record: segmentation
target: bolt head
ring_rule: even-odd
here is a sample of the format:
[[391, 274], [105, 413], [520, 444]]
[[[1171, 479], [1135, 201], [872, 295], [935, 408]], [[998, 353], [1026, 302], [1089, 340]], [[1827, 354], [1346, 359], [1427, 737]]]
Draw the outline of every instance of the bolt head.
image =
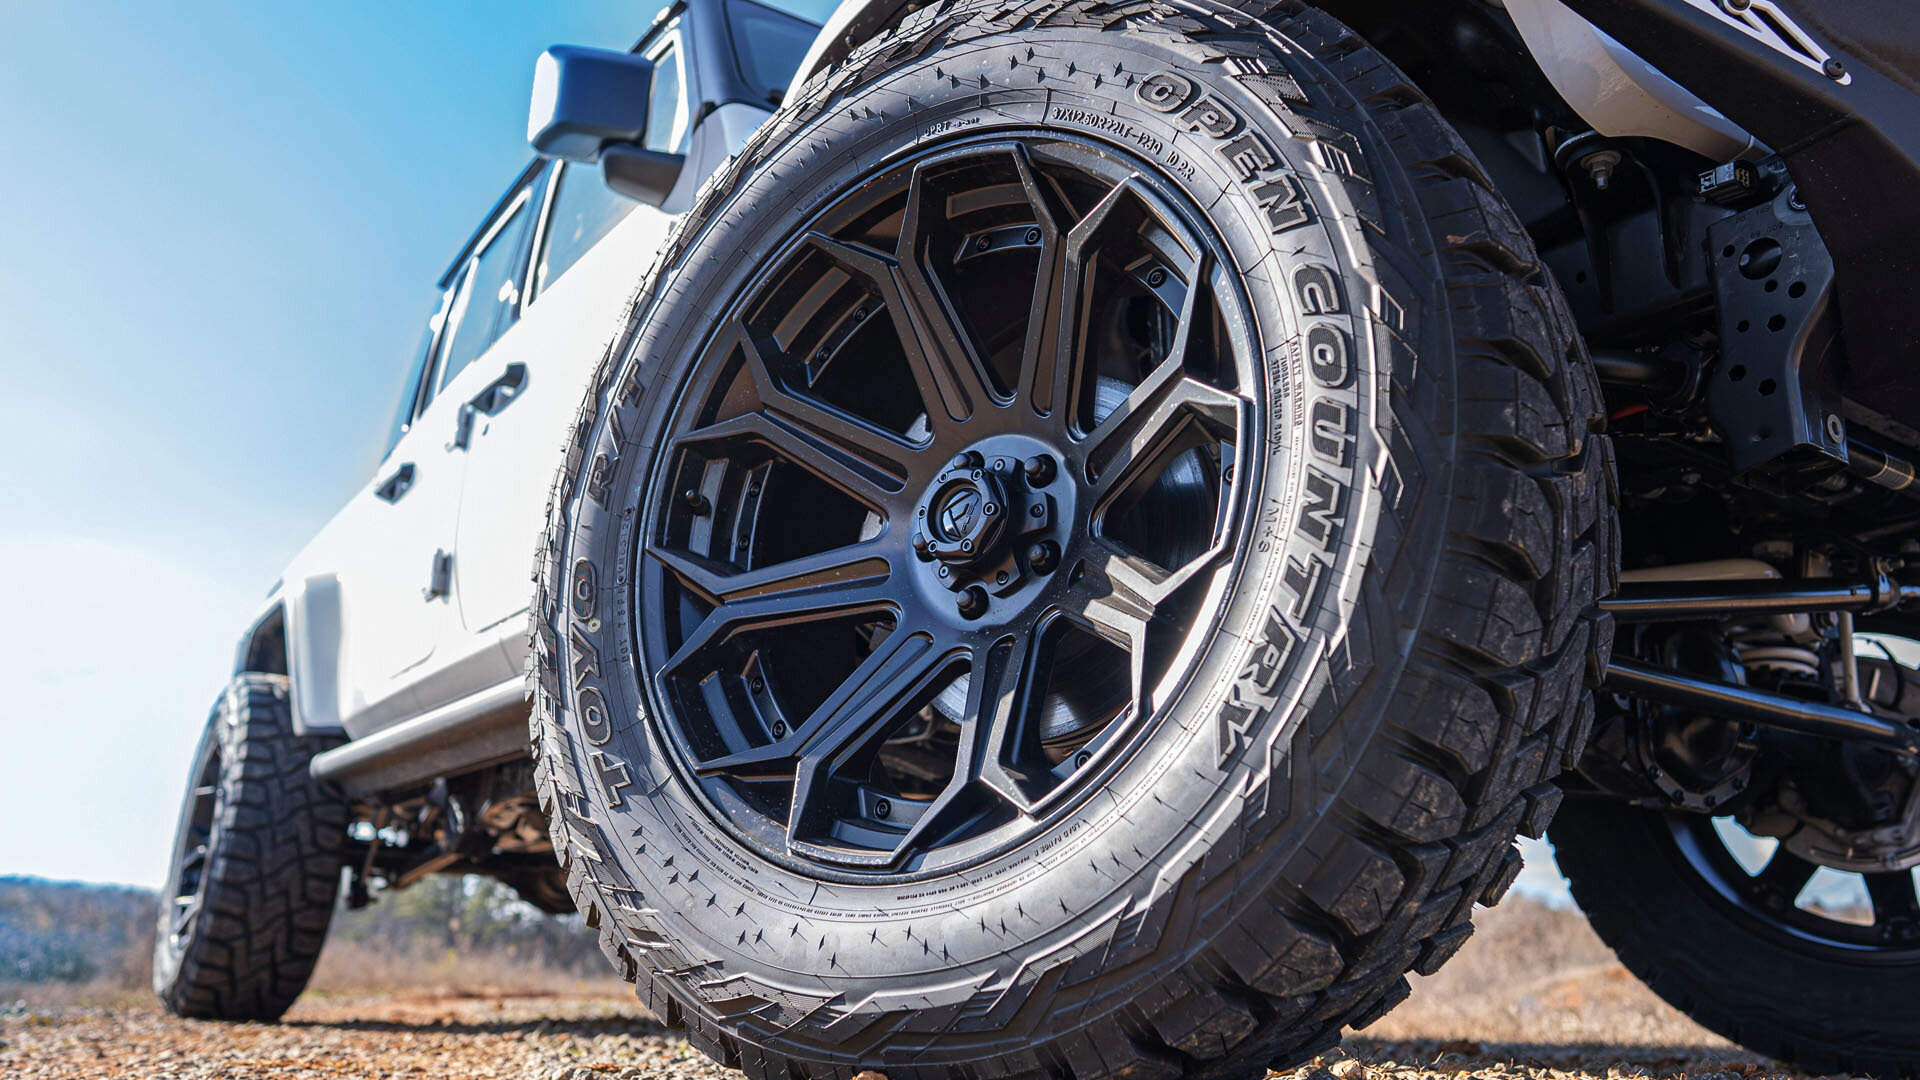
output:
[[1051, 456], [1046, 454], [1041, 454], [1028, 458], [1022, 465], [1028, 481], [1035, 486], [1045, 486], [1053, 480], [1057, 473], [1057, 464]]
[[970, 585], [958, 594], [956, 600], [958, 611], [965, 618], [976, 619], [985, 614], [989, 605], [989, 598], [985, 589], [978, 585]]
[[1030, 546], [1027, 552], [1028, 563], [1036, 573], [1046, 574], [1057, 568], [1060, 556], [1059, 546], [1052, 541], [1039, 541]]
[[1025, 241], [1028, 245], [1035, 245], [1040, 243], [1042, 236], [1041, 231], [1037, 228], [1029, 228], [1026, 232], [1024, 237]]
[[775, 737], [784, 737], [787, 732], [787, 729], [784, 723], [780, 721], [775, 721], [772, 725], [771, 729], [772, 733]]
[[1156, 268], [1149, 272], [1147, 279], [1147, 284], [1151, 287], [1158, 287], [1165, 283], [1166, 277], [1166, 273], [1164, 269]]
[[891, 804], [889, 799], [881, 798], [876, 800], [873, 806], [874, 812], [877, 818], [886, 819], [890, 817], [891, 809]]
[[1837, 80], [1844, 78], [1848, 72], [1844, 61], [1837, 57], [1830, 57], [1824, 62], [1822, 70], [1829, 78]]

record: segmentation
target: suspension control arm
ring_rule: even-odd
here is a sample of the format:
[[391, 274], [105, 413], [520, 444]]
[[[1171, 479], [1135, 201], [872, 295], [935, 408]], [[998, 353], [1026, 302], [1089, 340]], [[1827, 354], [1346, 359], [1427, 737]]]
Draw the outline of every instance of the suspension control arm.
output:
[[1920, 586], [1899, 584], [1883, 576], [1868, 582], [1749, 580], [1651, 582], [1624, 584], [1615, 596], [1600, 603], [1621, 622], [1653, 622], [1765, 616], [1814, 612], [1872, 612], [1890, 609], [1920, 600]]
[[1801, 700], [1733, 684], [1697, 678], [1650, 666], [1634, 659], [1615, 656], [1609, 666], [1605, 686], [1610, 691], [1720, 716], [1744, 719], [1762, 726], [1816, 737], [1867, 742], [1920, 758], [1920, 732], [1908, 724], [1840, 707]]

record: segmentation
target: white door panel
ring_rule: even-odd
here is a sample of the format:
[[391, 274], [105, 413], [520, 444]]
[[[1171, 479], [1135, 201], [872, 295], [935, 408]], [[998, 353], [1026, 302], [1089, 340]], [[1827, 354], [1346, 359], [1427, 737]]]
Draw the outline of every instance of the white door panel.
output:
[[[531, 592], [531, 568], [547, 498], [569, 424], [579, 407], [589, 379], [604, 352], [636, 284], [652, 262], [674, 218], [652, 207], [638, 206], [528, 305], [518, 322], [476, 366], [498, 369], [515, 362], [526, 364], [527, 379], [513, 403], [493, 416], [476, 417], [458, 523], [459, 572], [456, 576], [461, 621], [467, 632], [505, 649], [511, 663], [523, 656], [524, 618]], [[598, 184], [597, 169], [576, 174]]]
[[437, 399], [396, 446], [380, 474], [355, 499], [343, 516], [338, 575], [342, 600], [341, 701], [343, 717], [350, 729], [365, 726], [368, 712], [385, 703], [379, 711], [404, 710], [394, 699], [434, 657], [451, 605], [450, 588], [432, 596], [437, 556], [450, 551], [465, 459], [447, 447], [446, 431], [453, 411]]

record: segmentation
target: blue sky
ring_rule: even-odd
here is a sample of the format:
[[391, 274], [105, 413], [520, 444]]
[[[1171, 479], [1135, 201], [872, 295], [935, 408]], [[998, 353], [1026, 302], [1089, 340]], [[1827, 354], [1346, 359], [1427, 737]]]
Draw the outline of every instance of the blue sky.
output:
[[[286, 561], [369, 475], [437, 275], [528, 156], [523, 134], [533, 58], [550, 43], [629, 46], [657, 11], [657, 3], [193, 3], [0, 4], [0, 485], [0, 647], [10, 688], [0, 719], [0, 816], [17, 825], [0, 838], [0, 873], [158, 885], [190, 751], [228, 668], [235, 639]], [[1549, 895], [1559, 888], [1549, 860], [1531, 858], [1528, 882]], [[820, 0], [797, 0], [790, 6], [817, 19], [830, 7]]]

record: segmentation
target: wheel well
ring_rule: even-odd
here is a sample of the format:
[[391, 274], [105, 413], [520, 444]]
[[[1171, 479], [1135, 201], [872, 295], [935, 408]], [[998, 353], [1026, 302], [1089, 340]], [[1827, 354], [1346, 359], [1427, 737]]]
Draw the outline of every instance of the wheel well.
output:
[[276, 605], [249, 630], [238, 651], [236, 673], [253, 672], [282, 675], [289, 675], [287, 656], [284, 607]]

